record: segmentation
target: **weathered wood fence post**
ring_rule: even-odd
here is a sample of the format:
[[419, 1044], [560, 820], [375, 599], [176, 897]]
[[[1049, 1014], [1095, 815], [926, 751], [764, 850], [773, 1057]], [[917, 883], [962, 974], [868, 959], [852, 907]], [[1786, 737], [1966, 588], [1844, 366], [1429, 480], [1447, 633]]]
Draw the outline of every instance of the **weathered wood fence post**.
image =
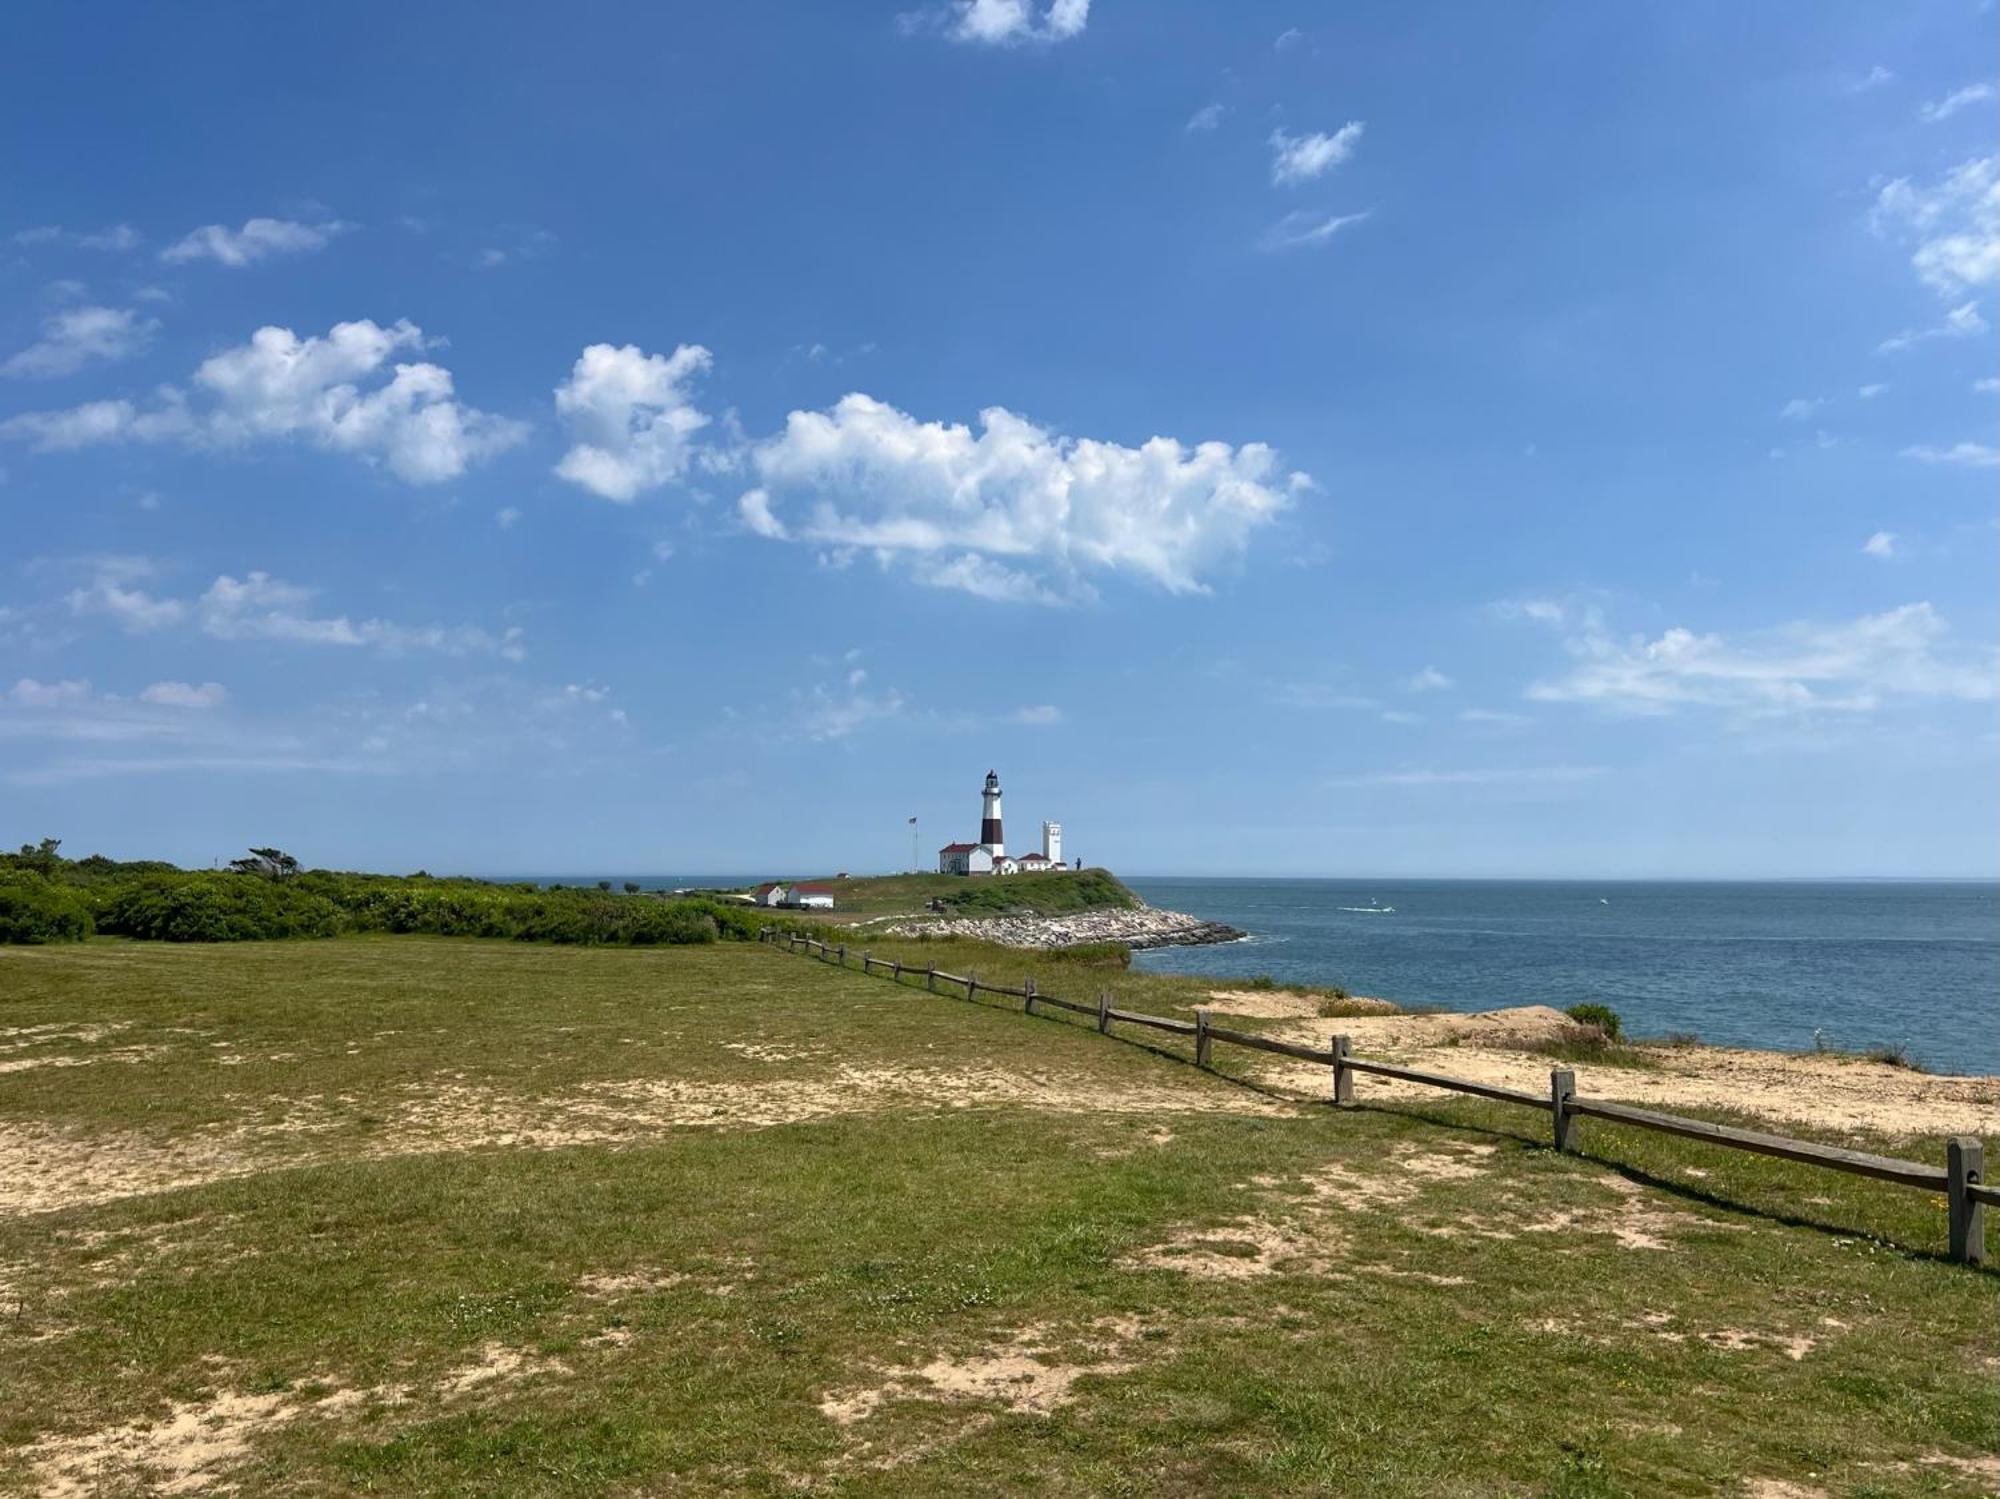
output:
[[837, 952], [837, 959], [838, 965], [844, 968], [846, 959], [846, 947], [844, 943], [839, 945]]
[[872, 973], [872, 956], [868, 949], [863, 949], [862, 954], [862, 966], [864, 974]]
[[969, 969], [966, 981], [966, 999], [969, 1001], [973, 999], [976, 993], [977, 987], [976, 971]]
[[927, 991], [934, 994], [936, 990], [937, 963], [933, 959], [928, 965], [926, 977], [926, 983]]
[[893, 961], [892, 978], [893, 982], [900, 984], [903, 966], [900, 956]]
[[1029, 1015], [1035, 1015], [1035, 1005], [1036, 985], [1031, 976], [1024, 979], [1023, 989], [1024, 993], [1024, 1012]]
[[1333, 1071], [1333, 1102], [1339, 1107], [1353, 1104], [1353, 1073], [1347, 1064], [1351, 1054], [1351, 1038], [1343, 1034], [1331, 1037], [1331, 1055]]
[[1197, 1009], [1195, 1013], [1196, 1037], [1195, 1064], [1202, 1069], [1210, 1066], [1212, 1050], [1212, 1039], [1209, 1033], [1210, 1018], [1208, 1009]]
[[1951, 1259], [1959, 1263], [1977, 1265], [1984, 1261], [1984, 1204], [1972, 1198], [1968, 1188], [1983, 1183], [1983, 1144], [1975, 1137], [1961, 1136], [1949, 1140], [1947, 1148], [1949, 1250]]
[[1111, 995], [1109, 989], [1100, 989], [1097, 1007], [1097, 1028], [1100, 1034], [1109, 1034], [1110, 1017], [1109, 1013]]
[[1569, 1069], [1556, 1069], [1551, 1071], [1551, 1098], [1554, 1144], [1559, 1152], [1572, 1150], [1571, 1132], [1574, 1125], [1569, 1103], [1575, 1094], [1575, 1072]]

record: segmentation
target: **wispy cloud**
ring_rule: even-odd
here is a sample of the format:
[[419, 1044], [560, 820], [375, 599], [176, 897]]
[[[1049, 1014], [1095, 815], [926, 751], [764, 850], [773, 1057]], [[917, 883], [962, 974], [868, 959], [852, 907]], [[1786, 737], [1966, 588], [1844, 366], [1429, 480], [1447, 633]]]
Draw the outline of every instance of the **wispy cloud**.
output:
[[1921, 699], [1991, 700], [1996, 695], [1996, 653], [1954, 644], [1945, 621], [1924, 601], [1839, 624], [1796, 623], [1737, 640], [1675, 627], [1655, 639], [1617, 640], [1600, 631], [1588, 631], [1567, 643], [1575, 662], [1567, 672], [1531, 686], [1527, 695], [1537, 701], [1589, 703], [1622, 712], [1659, 715], [1695, 707], [1730, 709], [1747, 718], [1824, 713], [1870, 713], [1893, 701]]
[[160, 252], [160, 260], [171, 264], [207, 259], [232, 268], [241, 268], [274, 256], [310, 253], [324, 248], [334, 238], [354, 227], [336, 219], [312, 223], [260, 217], [247, 220], [240, 228], [232, 229], [218, 223], [199, 227]]
[[1456, 685], [1452, 678], [1434, 666], [1427, 665], [1405, 682], [1405, 690], [1414, 693], [1419, 693], [1448, 690]]
[[1979, 82], [1959, 89], [1939, 99], [1927, 102], [1920, 106], [1919, 114], [1925, 122], [1933, 123], [1942, 121], [1970, 106], [1992, 99], [1996, 96], [1995, 86], [1989, 82]]
[[54, 377], [72, 374], [92, 363], [121, 361], [142, 351], [160, 327], [156, 320], [139, 316], [135, 311], [93, 305], [61, 309], [44, 320], [41, 339], [0, 363], [0, 375], [11, 377]]
[[1950, 310], [1939, 324], [1920, 329], [1906, 329], [1882, 341], [1876, 348], [1879, 354], [1895, 354], [1932, 340], [1975, 336], [1989, 331], [1989, 325], [1974, 302], [1968, 301]]
[[1428, 768], [1386, 770], [1329, 778], [1328, 785], [1420, 788], [1462, 786], [1559, 786], [1592, 780], [1609, 773], [1609, 768], [1601, 765], [1550, 765], [1544, 766], [1440, 769]]
[[1259, 243], [1265, 251], [1279, 251], [1324, 246], [1344, 229], [1367, 220], [1373, 214], [1371, 209], [1345, 215], [1323, 216], [1307, 211], [1297, 211], [1290, 213], [1266, 230]]
[[1058, 43], [1081, 35], [1086, 28], [1091, 0], [1053, 0], [1041, 9], [1031, 0], [951, 0], [947, 5], [909, 12], [898, 17], [898, 25], [907, 33], [937, 31], [955, 42], [1000, 47]]
[[1365, 130], [1365, 122], [1350, 121], [1332, 134], [1314, 133], [1296, 136], [1280, 128], [1274, 129], [1268, 141], [1272, 151], [1271, 180], [1276, 186], [1295, 186], [1315, 179], [1350, 159]]
[[1860, 550], [1866, 555], [1886, 560], [1896, 555], [1898, 537], [1895, 532], [1879, 531], [1870, 535]]
[[1185, 132], [1191, 134], [1213, 131], [1219, 126], [1226, 112], [1226, 105], [1216, 102], [1204, 106], [1196, 110], [1189, 118], [1184, 127]]
[[72, 231], [57, 225], [43, 225], [19, 231], [12, 237], [15, 244], [28, 247], [52, 244], [106, 252], [123, 252], [132, 250], [143, 242], [143, 236], [129, 225], [121, 223], [93, 231]]
[[2000, 467], [2000, 450], [1990, 445], [1969, 441], [1962, 441], [1947, 448], [1924, 445], [1914, 445], [1902, 449], [1903, 456], [1931, 464], [1976, 468]]
[[1895, 234], [1916, 245], [1910, 261], [1919, 278], [1941, 296], [1956, 296], [2000, 278], [2000, 155], [1968, 159], [1929, 185], [1918, 185], [1905, 176], [1880, 188], [1869, 217], [1877, 233]]

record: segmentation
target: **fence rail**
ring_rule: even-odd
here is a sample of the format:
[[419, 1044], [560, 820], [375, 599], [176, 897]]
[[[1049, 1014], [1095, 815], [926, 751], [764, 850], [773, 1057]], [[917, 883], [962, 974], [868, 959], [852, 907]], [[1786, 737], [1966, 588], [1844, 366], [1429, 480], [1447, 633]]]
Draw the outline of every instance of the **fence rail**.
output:
[[[1209, 1067], [1215, 1042], [1329, 1065], [1335, 1104], [1352, 1104], [1354, 1074], [1375, 1075], [1551, 1113], [1556, 1149], [1574, 1150], [1573, 1121], [1587, 1117], [1864, 1176], [1902, 1186], [1946, 1194], [1951, 1259], [1976, 1266], [1984, 1261], [1984, 1206], [2000, 1207], [2000, 1189], [1984, 1179], [1982, 1141], [1966, 1135], [1949, 1140], [1944, 1167], [1856, 1151], [1578, 1095], [1573, 1070], [1553, 1069], [1547, 1096], [1352, 1055], [1350, 1038], [1336, 1034], [1325, 1049], [1214, 1025], [1207, 1010], [1197, 1010], [1194, 1022], [1114, 1008], [1107, 990], [1092, 1005], [1042, 993], [1031, 976], [1021, 986], [1003, 986], [945, 972], [932, 963], [921, 970], [862, 951], [861, 971], [889, 970], [895, 983], [921, 974], [930, 993], [940, 981], [963, 988], [968, 1000], [982, 992], [1022, 999], [1029, 1014], [1044, 1006], [1094, 1018], [1099, 1032], [1107, 1033], [1114, 1022], [1194, 1037], [1197, 1066]], [[847, 965], [847, 946], [764, 927], [758, 940]]]

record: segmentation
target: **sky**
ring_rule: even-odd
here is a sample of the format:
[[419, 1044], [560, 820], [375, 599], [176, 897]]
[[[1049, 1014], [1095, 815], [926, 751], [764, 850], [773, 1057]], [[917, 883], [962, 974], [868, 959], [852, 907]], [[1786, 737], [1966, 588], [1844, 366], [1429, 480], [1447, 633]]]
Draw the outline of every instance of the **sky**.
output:
[[1069, 854], [1131, 874], [1681, 877], [1993, 876], [1997, 867], [1995, 495], [2000, 186], [1991, 5], [1145, 3], [1129, 0], [744, 0], [721, 6], [22, 4], [0, 31], [0, 840], [199, 865], [273, 843], [312, 865], [401, 871], [786, 873], [890, 870], [976, 831], [981, 778], [1000, 771], [1014, 846], [1058, 819]]

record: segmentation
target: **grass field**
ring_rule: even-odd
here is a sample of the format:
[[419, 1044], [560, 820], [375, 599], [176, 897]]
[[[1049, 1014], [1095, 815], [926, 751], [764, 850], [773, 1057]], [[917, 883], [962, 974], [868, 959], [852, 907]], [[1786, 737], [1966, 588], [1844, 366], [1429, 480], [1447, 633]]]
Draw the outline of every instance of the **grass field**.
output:
[[946, 902], [952, 915], [975, 917], [1011, 913], [1062, 914], [1076, 911], [1131, 905], [1136, 897], [1106, 871], [1092, 869], [1078, 872], [1054, 872], [998, 878], [976, 878], [927, 873], [821, 879], [834, 894], [837, 905], [830, 918], [839, 922], [924, 912], [932, 898]]
[[[386, 937], [206, 948], [99, 941], [72, 948], [0, 949], [0, 1486], [19, 1493], [898, 1494], [1983, 1494], [1995, 1487], [2000, 1277], [1944, 1263], [1942, 1204], [1924, 1194], [1651, 1135], [1586, 1126], [1583, 1158], [1552, 1153], [1544, 1117], [1468, 1102], [1339, 1111], [1222, 1073], [1073, 1025], [895, 987], [765, 948], [553, 949], [468, 940]], [[1036, 958], [1046, 989], [1184, 1014], [1197, 985]], [[1029, 960], [952, 943], [905, 946], [1006, 982]], [[1930, 1158], [1936, 1141], [1875, 1141]]]

